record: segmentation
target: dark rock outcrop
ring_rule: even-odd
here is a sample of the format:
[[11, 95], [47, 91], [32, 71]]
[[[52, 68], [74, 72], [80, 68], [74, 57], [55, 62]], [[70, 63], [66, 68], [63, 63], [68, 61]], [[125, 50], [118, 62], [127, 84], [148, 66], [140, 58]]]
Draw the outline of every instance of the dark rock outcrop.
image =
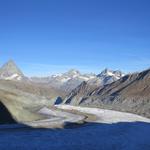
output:
[[4, 106], [2, 102], [0, 102], [0, 124], [11, 124], [16, 123], [16, 122], [9, 111], [8, 110], [5, 106], [5, 104]]

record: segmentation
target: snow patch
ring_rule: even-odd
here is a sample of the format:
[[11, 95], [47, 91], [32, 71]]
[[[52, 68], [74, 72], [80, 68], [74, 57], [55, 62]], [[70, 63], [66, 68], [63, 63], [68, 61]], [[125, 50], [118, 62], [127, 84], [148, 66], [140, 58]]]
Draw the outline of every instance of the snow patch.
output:
[[5, 77], [5, 80], [12, 80], [16, 79], [17, 80], [21, 80], [23, 78], [17, 74], [14, 74], [8, 77]]

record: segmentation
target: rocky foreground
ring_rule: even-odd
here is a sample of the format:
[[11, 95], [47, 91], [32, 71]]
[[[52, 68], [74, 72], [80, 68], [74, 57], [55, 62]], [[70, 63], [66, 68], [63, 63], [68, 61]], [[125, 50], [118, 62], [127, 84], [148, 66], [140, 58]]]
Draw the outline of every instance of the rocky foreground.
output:
[[[150, 122], [150, 119], [145, 118], [137, 115], [121, 112], [119, 112], [111, 110], [106, 110], [98, 108], [91, 108], [75, 106], [67, 105], [54, 105], [56, 100], [54, 101], [43, 96], [37, 95], [36, 96], [34, 92], [28, 92], [27, 93], [26, 88], [20, 88], [13, 83], [15, 82], [5, 81], [1, 81], [0, 84], [0, 94], [1, 108], [5, 108], [1, 114], [5, 114], [4, 116], [1, 116], [0, 121], [2, 123], [14, 123], [15, 121], [19, 123], [23, 124], [36, 128], [64, 128], [66, 125], [71, 124], [81, 124], [89, 122], [96, 123], [106, 123], [127, 122], [134, 122], [138, 121], [143, 122]], [[9, 114], [10, 112], [8, 119], [6, 116], [6, 111], [7, 109]], [[6, 120], [3, 120], [3, 118], [6, 118]]]
[[[7, 109], [9, 114], [10, 113], [9, 117], [3, 116], [0, 118], [1, 123], [5, 121], [4, 123], [14, 123], [14, 121], [23, 124], [36, 128], [64, 128], [66, 125], [71, 124], [81, 124], [89, 122], [96, 123], [106, 123], [127, 122], [134, 122], [138, 121], [143, 122], [150, 122], [150, 119], [145, 118], [137, 115], [109, 110], [105, 110], [97, 108], [89, 108], [76, 106], [64, 105], [54, 105], [54, 102], [44, 97], [32, 94], [22, 90], [20, 90], [13, 85], [9, 84], [5, 81], [6, 82], [1, 82], [0, 87], [0, 100], [2, 105], [1, 106], [1, 111], [3, 107], [7, 108], [0, 113], [6, 115], [6, 111]], [[5, 117], [7, 119], [6, 120], [1, 120]]]
[[[129, 74], [124, 76], [120, 71], [111, 71], [107, 69], [103, 71], [103, 72], [96, 76], [90, 75], [82, 75], [78, 72], [73, 70], [70, 72], [60, 75], [50, 77], [55, 84], [59, 82], [70, 87], [70, 85], [77, 86], [76, 88], [69, 93], [65, 91], [59, 83], [58, 86], [59, 88], [54, 87], [50, 81], [46, 78], [34, 81], [30, 78], [26, 77], [16, 65], [13, 61], [8, 61], [0, 70], [0, 123], [3, 124], [15, 123], [15, 122], [31, 126], [36, 128], [40, 127], [47, 128], [62, 128], [69, 124], [81, 124], [89, 122], [100, 123], [132, 122], [139, 121], [145, 122], [149, 122], [150, 114], [150, 69], [143, 71], [144, 72]], [[77, 81], [78, 78], [85, 80], [80, 80], [79, 87], [73, 81]], [[129, 114], [125, 112], [133, 113], [134, 114]], [[60, 103], [62, 105], [55, 105]], [[139, 115], [144, 117], [137, 116]], [[45, 83], [47, 80], [47, 84]]]

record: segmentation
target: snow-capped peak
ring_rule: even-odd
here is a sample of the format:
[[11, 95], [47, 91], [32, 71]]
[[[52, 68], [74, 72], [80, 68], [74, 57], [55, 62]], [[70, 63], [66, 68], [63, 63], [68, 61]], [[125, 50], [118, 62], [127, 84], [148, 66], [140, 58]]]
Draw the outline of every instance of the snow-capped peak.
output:
[[22, 72], [21, 71], [14, 62], [15, 61], [10, 60], [0, 68], [0, 79], [11, 80], [21, 80], [24, 76]]
[[56, 80], [62, 82], [60, 83], [64, 83], [70, 80], [77, 80], [75, 79], [83, 80], [87, 80], [87, 77], [83, 76], [78, 70], [72, 69], [62, 74], [58, 75], [54, 75], [52, 76], [54, 80], [55, 78]]
[[125, 75], [126, 74], [124, 74], [120, 71], [116, 70], [118, 71], [114, 71], [109, 69], [104, 69], [103, 71], [94, 78], [89, 80], [88, 83], [91, 85], [96, 85], [97, 86], [109, 84], [115, 81], [116, 81]]
[[114, 71], [106, 68], [107, 69], [104, 69], [101, 73], [96, 76], [99, 77], [106, 77], [108, 76], [113, 77], [120, 78], [125, 75], [120, 71], [118, 70]]

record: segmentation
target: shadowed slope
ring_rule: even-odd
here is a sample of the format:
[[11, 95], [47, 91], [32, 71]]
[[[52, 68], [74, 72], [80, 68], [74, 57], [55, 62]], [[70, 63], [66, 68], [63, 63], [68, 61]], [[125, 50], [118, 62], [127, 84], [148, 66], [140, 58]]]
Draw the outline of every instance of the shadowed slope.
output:
[[9, 124], [16, 123], [16, 122], [13, 118], [12, 116], [4, 105], [0, 102], [0, 124]]

